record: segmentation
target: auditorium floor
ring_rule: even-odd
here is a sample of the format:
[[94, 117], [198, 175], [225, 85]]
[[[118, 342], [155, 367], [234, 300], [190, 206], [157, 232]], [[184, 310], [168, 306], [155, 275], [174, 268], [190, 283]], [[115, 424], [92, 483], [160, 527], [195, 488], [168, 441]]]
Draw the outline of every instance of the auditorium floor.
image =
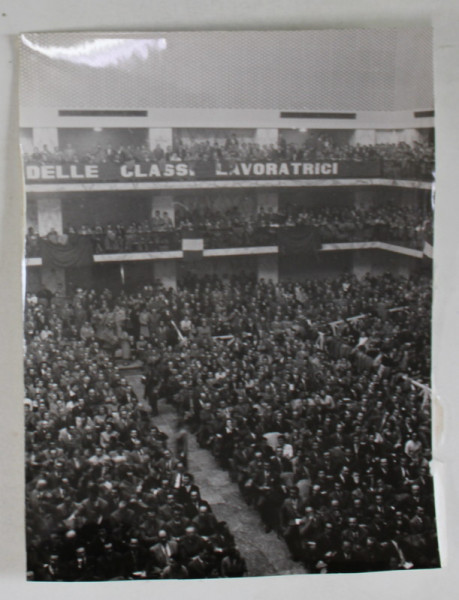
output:
[[[198, 446], [194, 437], [189, 434], [189, 468], [201, 490], [202, 495], [211, 505], [215, 514], [219, 520], [226, 521], [235, 538], [237, 546], [246, 560], [249, 575], [254, 576], [306, 573], [302, 565], [291, 560], [286, 545], [274, 532], [266, 533], [257, 512], [246, 504], [241, 496], [237, 485], [230, 480], [228, 473], [219, 467], [210, 452]], [[168, 435], [170, 440], [174, 439], [174, 425], [175, 419], [172, 407], [161, 401], [159, 405], [159, 416], [154, 420], [158, 427]], [[126, 375], [129, 381], [140, 399], [143, 395], [143, 387], [140, 382], [140, 375]], [[171, 450], [174, 444], [170, 444]]]

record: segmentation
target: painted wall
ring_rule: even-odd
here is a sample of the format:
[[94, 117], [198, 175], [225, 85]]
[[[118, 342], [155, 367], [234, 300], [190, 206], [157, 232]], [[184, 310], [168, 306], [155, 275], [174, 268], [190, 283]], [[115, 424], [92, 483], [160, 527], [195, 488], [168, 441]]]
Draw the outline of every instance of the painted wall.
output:
[[279, 193], [276, 191], [273, 192], [269, 191], [261, 191], [257, 193], [257, 207], [258, 211], [262, 206], [264, 208], [265, 212], [270, 209], [277, 213], [279, 205]]
[[177, 277], [179, 281], [188, 272], [194, 273], [198, 276], [211, 275], [223, 276], [236, 275], [243, 273], [253, 275], [257, 275], [257, 256], [227, 256], [225, 257], [208, 258], [187, 263], [182, 260], [178, 266]]
[[181, 215], [186, 215], [188, 210], [203, 209], [210, 209], [225, 212], [235, 207], [237, 207], [242, 214], [251, 214], [257, 212], [257, 193], [251, 190], [244, 190], [242, 191], [229, 189], [212, 191], [204, 190], [194, 193], [190, 192], [174, 193], [175, 211]]
[[168, 148], [172, 148], [173, 144], [173, 132], [172, 128], [149, 128], [148, 133], [148, 141], [150, 150], [153, 150], [158, 144], [165, 150]]
[[152, 263], [153, 269], [153, 273], [154, 279], [160, 280], [166, 288], [172, 288], [175, 290], [177, 286], [177, 260], [160, 260]]
[[153, 217], [156, 211], [159, 210], [162, 216], [165, 211], [175, 224], [175, 204], [174, 195], [161, 194], [159, 195], [153, 195], [151, 202], [151, 209], [150, 216]]
[[277, 128], [257, 128], [255, 135], [255, 142], [261, 146], [265, 146], [265, 145], [269, 146], [272, 144], [277, 145], [278, 140], [279, 136], [279, 132]]
[[279, 256], [279, 276], [281, 281], [298, 281], [334, 278], [345, 272], [350, 272], [352, 267], [351, 253], [344, 252], [328, 253], [319, 253], [317, 257], [307, 256]]
[[356, 129], [351, 135], [348, 142], [352, 145], [374, 145], [376, 142], [376, 131], [373, 129]]
[[259, 255], [257, 262], [257, 279], [260, 280], [270, 281], [276, 284], [279, 280], [279, 258], [277, 254], [275, 255]]
[[83, 197], [76, 194], [67, 195], [62, 201], [63, 224], [66, 228], [70, 226], [79, 227], [83, 225], [94, 225], [121, 224], [125, 226], [134, 221], [139, 222], [150, 218], [152, 201], [148, 194], [139, 197], [138, 193], [133, 195], [110, 193], [93, 193]]
[[54, 293], [58, 292], [65, 295], [66, 285], [66, 277], [65, 270], [60, 268], [47, 268], [41, 267], [41, 286], [49, 290]]
[[417, 272], [424, 267], [421, 260], [411, 257], [380, 250], [365, 250], [363, 251], [351, 251], [319, 252], [317, 257], [283, 256], [279, 257], [279, 276], [281, 281], [296, 281], [335, 278], [341, 274], [351, 272], [359, 278], [364, 277], [367, 273], [380, 274], [386, 272], [406, 276]]
[[58, 131], [57, 127], [34, 127], [32, 134], [33, 142], [33, 146], [41, 150], [46, 146], [49, 151], [53, 151], [59, 144]]
[[[126, 147], [129, 146], [137, 147], [148, 143], [148, 130], [145, 128], [110, 128], [104, 127], [104, 122], [99, 117], [99, 125], [94, 128], [60, 128], [58, 134], [58, 142], [54, 145], [58, 145], [63, 151], [69, 143], [75, 149], [76, 153], [81, 155], [94, 150], [99, 146], [103, 148], [110, 146], [115, 150], [122, 146]], [[100, 132], [95, 130], [101, 128]]]
[[401, 275], [407, 277], [412, 273], [418, 270], [421, 266], [421, 262], [419, 259], [390, 252], [377, 250], [365, 250], [363, 251], [356, 251], [352, 252], [352, 271], [358, 278], [362, 278], [369, 272], [375, 275], [381, 274], [385, 272], [389, 272], [395, 275]]

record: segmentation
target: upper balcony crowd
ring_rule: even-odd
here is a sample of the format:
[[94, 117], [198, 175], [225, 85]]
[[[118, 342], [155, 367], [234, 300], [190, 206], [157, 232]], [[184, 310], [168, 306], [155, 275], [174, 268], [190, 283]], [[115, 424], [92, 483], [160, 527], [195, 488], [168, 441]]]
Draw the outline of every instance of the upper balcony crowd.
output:
[[58, 147], [51, 149], [44, 145], [41, 150], [36, 146], [31, 153], [24, 153], [24, 165], [101, 165], [109, 163], [123, 165], [146, 163], [156, 163], [163, 174], [168, 163], [186, 163], [193, 167], [199, 162], [213, 165], [213, 172], [230, 172], [237, 162], [278, 162], [282, 161], [295, 162], [324, 161], [361, 163], [379, 163], [381, 176], [394, 179], [414, 179], [431, 180], [434, 169], [434, 146], [427, 142], [415, 142], [411, 145], [404, 142], [394, 143], [381, 143], [373, 145], [349, 144], [340, 144], [329, 135], [324, 134], [308, 138], [303, 144], [289, 143], [281, 136], [276, 144], [263, 144], [242, 140], [234, 134], [227, 136], [224, 142], [212, 140], [186, 142], [179, 138], [171, 145], [164, 148], [159, 143], [151, 150], [146, 143], [142, 145], [121, 145], [117, 147], [99, 144], [85, 152], [77, 151], [71, 143], [66, 144], [64, 148]]
[[[291, 203], [284, 211], [260, 208], [258, 212], [244, 214], [240, 207], [235, 206], [225, 211], [209, 208], [179, 209], [175, 216], [175, 225], [167, 212], [156, 211], [150, 220], [132, 222], [126, 226], [122, 224], [67, 226], [64, 234], [69, 237], [79, 235], [90, 236], [94, 254], [136, 252], [147, 252], [177, 250], [181, 248], [181, 239], [191, 233], [202, 235], [206, 248], [246, 247], [277, 244], [278, 231], [297, 226], [311, 226], [318, 231], [322, 243], [360, 242], [377, 241], [421, 249], [425, 241], [432, 241], [432, 216], [426, 214], [421, 207], [405, 207], [393, 201], [373, 208], [343, 207], [310, 207], [306, 209], [299, 203]], [[26, 257], [40, 257], [40, 237], [31, 226], [26, 234]], [[46, 239], [57, 242], [57, 232], [51, 230]]]

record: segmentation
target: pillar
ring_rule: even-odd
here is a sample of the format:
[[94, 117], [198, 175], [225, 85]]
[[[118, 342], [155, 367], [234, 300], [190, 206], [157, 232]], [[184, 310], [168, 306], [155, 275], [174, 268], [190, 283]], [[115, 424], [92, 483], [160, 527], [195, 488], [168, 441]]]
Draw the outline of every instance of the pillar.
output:
[[270, 281], [275, 284], [277, 284], [279, 280], [278, 255], [276, 254], [267, 254], [265, 255], [259, 255], [257, 263], [257, 279], [260, 280]]
[[[51, 230], [55, 230], [58, 234], [62, 234], [63, 229], [61, 199], [53, 197], [39, 197], [36, 202], [36, 221], [38, 234], [42, 237], [46, 236]], [[57, 268], [41, 267], [41, 280], [42, 286], [54, 293], [65, 293], [65, 287], [66, 281], [65, 274], [65, 270], [61, 268]]]
[[154, 150], [158, 143], [165, 152], [169, 146], [172, 148], [173, 142], [173, 133], [172, 128], [149, 128], [149, 146], [150, 150]]
[[58, 133], [57, 128], [49, 127], [34, 127], [32, 136], [33, 140], [33, 146], [38, 148], [41, 152], [43, 150], [46, 145], [48, 150], [52, 152], [55, 148], [59, 146]]
[[166, 289], [173, 288], [175, 291], [177, 288], [177, 265], [176, 260], [171, 259], [162, 260], [154, 261], [153, 266], [154, 279], [162, 282]]
[[29, 154], [29, 155], [33, 153], [34, 144], [33, 141], [33, 130], [28, 128], [21, 128], [19, 135], [21, 151], [23, 153]]
[[165, 212], [167, 212], [175, 226], [175, 209], [174, 202], [175, 200], [173, 195], [160, 194], [153, 196], [151, 206], [151, 217], [155, 216], [155, 211], [158, 210], [160, 211], [161, 215]]
[[40, 198], [37, 201], [37, 221], [38, 233], [41, 237], [46, 236], [53, 228], [58, 234], [62, 234], [63, 230], [61, 198], [50, 197]]
[[35, 198], [31, 199], [32, 198], [27, 198], [26, 203], [26, 228], [32, 227], [37, 233], [38, 229], [38, 217], [37, 202]]

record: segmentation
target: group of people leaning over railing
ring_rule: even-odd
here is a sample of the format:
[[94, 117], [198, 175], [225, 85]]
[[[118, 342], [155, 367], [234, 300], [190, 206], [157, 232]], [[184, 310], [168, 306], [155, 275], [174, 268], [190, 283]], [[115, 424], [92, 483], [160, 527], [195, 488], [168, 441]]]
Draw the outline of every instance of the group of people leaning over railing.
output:
[[[438, 566], [433, 489], [429, 472], [431, 424], [430, 403], [425, 391], [429, 379], [431, 280], [418, 277], [368, 276], [360, 281], [351, 275], [329, 280], [275, 285], [246, 277], [189, 279], [175, 292], [152, 284], [137, 293], [118, 295], [80, 290], [70, 299], [56, 298], [47, 307], [39, 295], [28, 294], [25, 325], [27, 342], [26, 381], [31, 408], [28, 431], [29, 556], [58, 555], [50, 541], [36, 550], [37, 538], [51, 531], [67, 547], [83, 545], [73, 541], [80, 516], [91, 515], [93, 522], [104, 522], [113, 488], [118, 502], [104, 536], [114, 531], [112, 544], [130, 556], [132, 538], [145, 547], [160, 533], [143, 532], [153, 523], [145, 514], [164, 520], [157, 498], [164, 478], [161, 470], [169, 458], [129, 387], [115, 373], [109, 354], [131, 359], [133, 354], [146, 365], [146, 398], [154, 415], [162, 398], [174, 405], [180, 418], [237, 482], [246, 501], [258, 510], [265, 528], [283, 536], [294, 558], [303, 562], [308, 572], [337, 572]], [[53, 471], [47, 468], [63, 461], [68, 482], [56, 474], [60, 486], [52, 486]], [[200, 532], [212, 544], [214, 561], [222, 532]], [[167, 520], [166, 535], [174, 536], [174, 518]], [[85, 552], [104, 545], [95, 536]], [[176, 465], [168, 481], [175, 481], [179, 471]]]
[[409, 247], [422, 248], [425, 241], [432, 243], [433, 231], [433, 225], [432, 212], [420, 206], [404, 205], [395, 201], [388, 201], [375, 206], [365, 207], [328, 207], [324, 206], [303, 210], [300, 203], [290, 206], [291, 213], [295, 214], [295, 224], [314, 226], [320, 233], [321, 239], [324, 243], [343, 242], [372, 241], [390, 242]]
[[380, 161], [383, 166], [382, 176], [394, 178], [431, 178], [434, 170], [434, 146], [428, 142], [414, 141], [411, 145], [405, 142], [393, 143], [378, 143], [369, 145], [342, 143], [335, 142], [332, 135], [323, 134], [308, 137], [303, 143], [288, 143], [281, 135], [277, 143], [262, 144], [248, 138], [239, 138], [233, 134], [220, 141], [214, 139], [185, 141], [179, 138], [171, 145], [164, 147], [159, 144], [152, 148], [147, 144], [136, 146], [130, 145], [114, 147], [110, 144], [104, 146], [98, 145], [85, 151], [77, 151], [69, 142], [64, 148], [56, 147], [52, 149], [45, 145], [40, 149], [36, 146], [32, 152], [24, 154], [24, 162], [31, 165], [58, 164], [94, 164], [113, 163], [117, 164], [142, 163], [157, 163], [161, 169], [168, 163], [186, 162], [192, 165], [198, 161], [212, 161], [220, 170], [229, 171], [236, 162], [271, 162], [282, 161], [297, 162], [320, 161], [348, 161], [364, 163]]
[[[404, 246], [422, 249], [424, 242], [432, 240], [432, 216], [420, 207], [403, 206], [393, 202], [388, 202], [373, 208], [341, 207], [316, 207], [304, 209], [300, 203], [293, 203], [284, 209], [278, 211], [260, 208], [258, 212], [246, 213], [236, 206], [225, 211], [206, 208], [182, 209], [175, 213], [175, 225], [167, 212], [156, 211], [152, 219], [132, 222], [128, 225], [118, 224], [69, 226], [65, 231], [66, 236], [82, 235], [91, 237], [94, 254], [125, 252], [146, 252], [176, 250], [181, 249], [181, 239], [191, 232], [202, 235], [206, 248], [245, 247], [277, 244], [277, 231], [281, 228], [300, 226], [311, 226], [316, 229], [323, 243], [356, 242], [378, 241], [395, 243]], [[26, 257], [40, 256], [40, 238], [31, 226], [26, 234]], [[56, 232], [52, 232], [46, 238], [52, 240], [56, 238]]]

